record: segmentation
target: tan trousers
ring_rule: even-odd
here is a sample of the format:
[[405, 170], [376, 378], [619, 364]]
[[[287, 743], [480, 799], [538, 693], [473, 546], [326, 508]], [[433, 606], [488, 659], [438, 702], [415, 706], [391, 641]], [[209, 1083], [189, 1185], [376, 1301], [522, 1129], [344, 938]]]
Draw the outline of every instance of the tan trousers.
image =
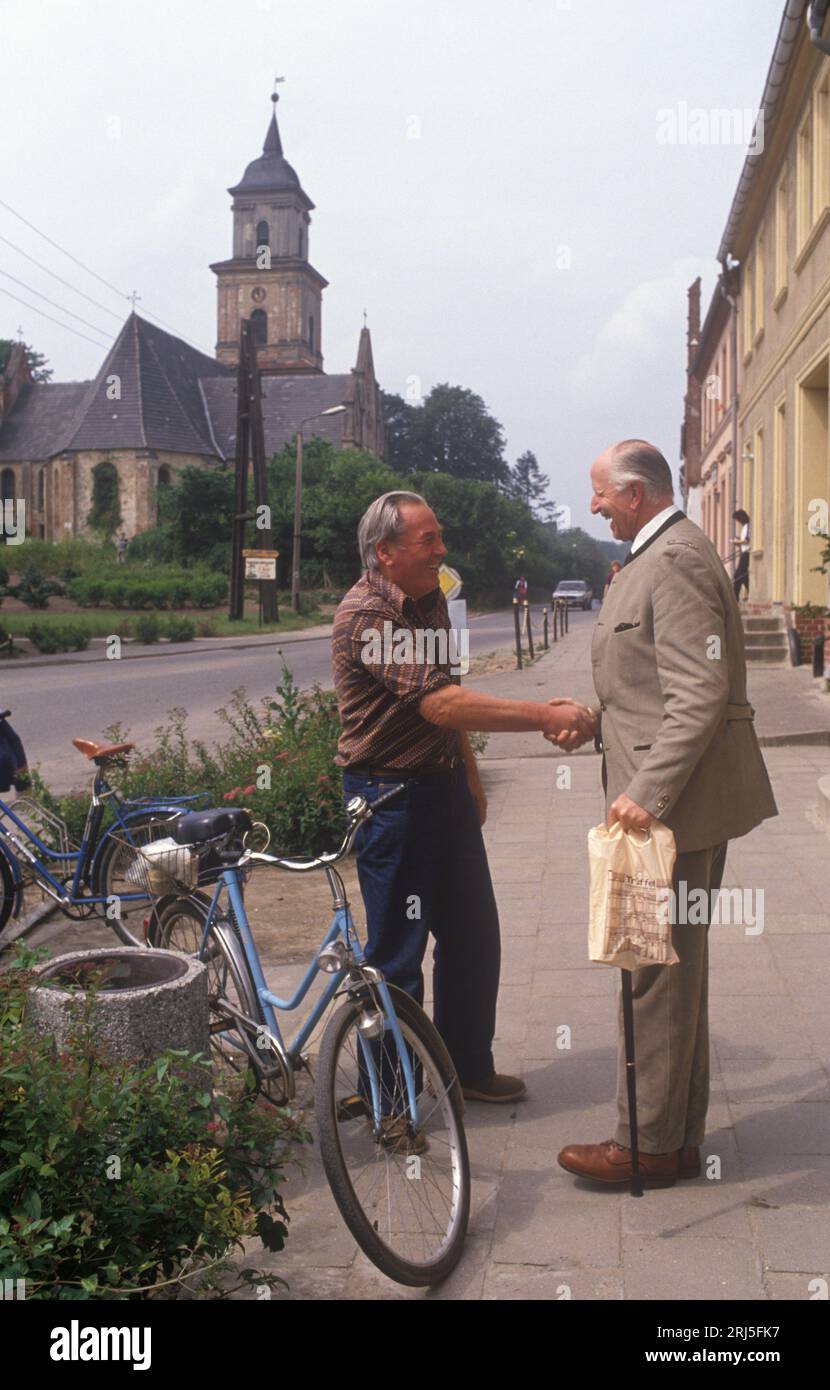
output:
[[[647, 966], [632, 972], [639, 1147], [645, 1153], [660, 1154], [703, 1143], [709, 1096], [708, 960], [708, 909], [697, 926], [694, 922], [698, 912], [690, 912], [694, 923], [672, 925], [672, 940], [680, 962], [671, 966]], [[678, 854], [673, 882], [677, 902], [682, 906], [681, 882], [685, 880], [687, 896], [700, 887], [710, 893], [721, 886], [727, 847], [726, 842], [713, 848]], [[621, 991], [618, 1016], [617, 1143], [630, 1148]]]

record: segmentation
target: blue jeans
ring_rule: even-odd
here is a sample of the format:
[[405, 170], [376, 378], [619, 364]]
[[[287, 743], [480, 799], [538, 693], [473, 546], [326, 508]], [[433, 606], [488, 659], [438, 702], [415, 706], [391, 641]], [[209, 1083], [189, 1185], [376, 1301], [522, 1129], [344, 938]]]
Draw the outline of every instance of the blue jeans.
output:
[[[487, 1079], [494, 1070], [492, 1051], [500, 966], [500, 945], [498, 913], [477, 812], [462, 764], [448, 773], [407, 779], [402, 792], [390, 801], [357, 833], [358, 875], [367, 918], [367, 961], [381, 970], [385, 978], [424, 1004], [422, 964], [430, 932], [434, 936], [433, 965], [434, 1021], [448, 1048], [462, 1085]], [[396, 785], [393, 774], [380, 777], [344, 772], [344, 797], [363, 795], [370, 803]]]

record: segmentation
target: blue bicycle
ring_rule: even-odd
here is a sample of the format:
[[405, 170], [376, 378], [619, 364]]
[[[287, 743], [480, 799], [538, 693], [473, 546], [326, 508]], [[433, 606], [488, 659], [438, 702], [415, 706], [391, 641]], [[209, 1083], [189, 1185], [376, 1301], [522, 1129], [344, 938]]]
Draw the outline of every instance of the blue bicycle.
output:
[[[380, 972], [365, 961], [336, 862], [350, 851], [359, 827], [403, 789], [399, 786], [371, 802], [357, 796], [347, 804], [348, 828], [339, 850], [315, 858], [290, 860], [247, 847], [253, 828], [248, 811], [215, 809], [184, 815], [170, 826], [170, 841], [150, 846], [145, 855], [149, 889], [157, 893], [147, 944], [199, 955], [208, 969], [212, 1043], [218, 1064], [235, 1072], [266, 1101], [283, 1106], [295, 1097], [298, 1072], [315, 1073], [314, 1101], [322, 1161], [335, 1200], [358, 1245], [385, 1274], [403, 1284], [422, 1287], [445, 1279], [461, 1256], [469, 1216], [470, 1180], [461, 1088], [447, 1049], [431, 1021], [410, 996], [385, 982]], [[242, 888], [252, 865], [268, 864], [301, 874], [324, 868], [332, 894], [334, 914], [329, 930], [292, 998], [284, 999], [269, 991], [246, 912]], [[276, 1015], [298, 1009], [321, 970], [332, 977], [289, 1043], [284, 1040]], [[207, 853], [222, 866], [211, 897], [198, 888], [199, 863]], [[342, 1001], [328, 1021], [315, 1059], [304, 1049], [334, 999]]]
[[[133, 747], [133, 743], [105, 744], [75, 737], [72, 744], [95, 765], [90, 802], [79, 846], [72, 844], [65, 822], [31, 797], [19, 796], [12, 805], [0, 799], [0, 932], [11, 916], [19, 917], [24, 889], [32, 883], [54, 900], [64, 915], [76, 921], [102, 915], [126, 945], [146, 947], [143, 925], [149, 897], [131, 872], [137, 848], [169, 832], [172, 821], [201, 801], [207, 800], [207, 793], [183, 797], [125, 799], [107, 781], [107, 769], [123, 760]], [[4, 722], [12, 711], [0, 712], [0, 722]]]

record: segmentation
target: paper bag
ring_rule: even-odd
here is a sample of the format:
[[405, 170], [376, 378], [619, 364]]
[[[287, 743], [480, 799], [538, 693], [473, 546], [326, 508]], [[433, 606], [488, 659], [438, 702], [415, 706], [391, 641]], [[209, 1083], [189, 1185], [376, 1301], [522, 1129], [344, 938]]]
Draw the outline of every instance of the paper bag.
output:
[[678, 960], [671, 941], [671, 889], [676, 850], [674, 835], [668, 826], [654, 819], [647, 832], [625, 832], [617, 821], [610, 830], [603, 824], [591, 829], [588, 835], [591, 895], [589, 933], [589, 959], [630, 970], [645, 965], [672, 965]]

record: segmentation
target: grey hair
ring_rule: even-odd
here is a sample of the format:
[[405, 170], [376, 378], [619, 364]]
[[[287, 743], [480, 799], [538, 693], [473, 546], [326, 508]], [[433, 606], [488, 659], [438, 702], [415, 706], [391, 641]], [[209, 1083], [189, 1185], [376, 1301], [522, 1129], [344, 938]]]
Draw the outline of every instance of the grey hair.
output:
[[643, 440], [631, 439], [617, 443], [612, 447], [609, 480], [613, 486], [618, 488], [637, 482], [642, 484], [647, 500], [657, 502], [665, 498], [673, 499], [673, 482], [670, 468], [665, 458], [656, 447]]
[[425, 499], [419, 495], [408, 491], [391, 491], [380, 496], [371, 503], [359, 522], [357, 535], [362, 566], [367, 570], [379, 568], [375, 546], [378, 542], [398, 539], [405, 527], [400, 511], [401, 505], [407, 503], [427, 506]]

